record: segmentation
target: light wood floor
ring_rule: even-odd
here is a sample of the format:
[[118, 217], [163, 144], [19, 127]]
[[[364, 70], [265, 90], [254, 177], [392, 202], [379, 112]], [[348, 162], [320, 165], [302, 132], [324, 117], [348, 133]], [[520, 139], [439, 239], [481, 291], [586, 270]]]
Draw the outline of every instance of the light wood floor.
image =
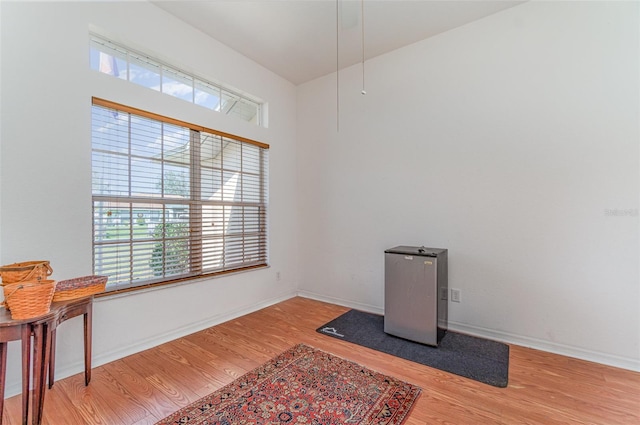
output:
[[[303, 343], [354, 361], [377, 371], [397, 377], [421, 387], [423, 391], [406, 423], [410, 425], [423, 424], [570, 424], [626, 425], [640, 424], [640, 373], [632, 372], [516, 346], [510, 346], [510, 371], [508, 388], [500, 389], [364, 348], [316, 333], [316, 328], [345, 312], [347, 308], [302, 298], [294, 298], [265, 309], [94, 369], [91, 384], [85, 388], [82, 373], [59, 381], [46, 394], [43, 423], [50, 425], [95, 424], [115, 425], [152, 424], [182, 407], [210, 393], [297, 343]], [[5, 405], [4, 424], [20, 424], [20, 396], [9, 398]]]

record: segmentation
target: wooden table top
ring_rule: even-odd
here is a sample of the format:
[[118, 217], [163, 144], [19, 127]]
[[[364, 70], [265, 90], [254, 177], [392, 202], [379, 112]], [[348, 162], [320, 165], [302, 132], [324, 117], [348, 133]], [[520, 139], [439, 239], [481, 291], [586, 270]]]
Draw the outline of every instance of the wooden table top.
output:
[[90, 297], [85, 297], [72, 300], [56, 302], [51, 304], [50, 310], [48, 313], [38, 316], [32, 318], [15, 320], [11, 316], [11, 312], [5, 307], [0, 308], [0, 328], [5, 327], [11, 327], [28, 323], [45, 322], [55, 317], [62, 310], [68, 307], [90, 303], [94, 297]]

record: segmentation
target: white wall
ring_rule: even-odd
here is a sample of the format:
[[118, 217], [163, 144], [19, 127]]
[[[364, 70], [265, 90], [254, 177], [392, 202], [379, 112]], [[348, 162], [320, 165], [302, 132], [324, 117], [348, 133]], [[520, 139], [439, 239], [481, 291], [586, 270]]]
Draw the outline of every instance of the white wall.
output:
[[[270, 144], [270, 268], [138, 293], [96, 300], [94, 311], [94, 365], [98, 365], [295, 295], [297, 280], [297, 229], [295, 171], [295, 89], [293, 85], [146, 2], [3, 2], [1, 19], [2, 61], [2, 100], [0, 183], [1, 203], [0, 264], [47, 258], [54, 268], [54, 278], [63, 279], [92, 274], [90, 126], [91, 97], [96, 96], [264, 142]], [[89, 69], [89, 28], [96, 29], [116, 40], [166, 60], [176, 66], [206, 78], [225, 83], [266, 100], [269, 105], [269, 129], [261, 128], [96, 72]], [[58, 331], [57, 377], [82, 371], [82, 319], [64, 322]], [[10, 347], [7, 397], [19, 391], [19, 343], [12, 343]]]
[[[2, 174], [2, 122], [1, 118], [3, 114], [2, 113], [2, 102], [0, 102], [0, 177]], [[0, 99], [2, 99], [2, 57], [1, 52], [0, 55]], [[1, 241], [2, 229], [2, 201], [1, 190], [0, 192], [0, 239]], [[0, 30], [0, 53], [2, 47], [2, 31]], [[0, 22], [2, 22], [2, 5], [0, 2]], [[0, 242], [0, 260], [2, 257], [2, 247]], [[0, 180], [0, 190], [1, 188], [1, 178]]]
[[639, 219], [639, 11], [638, 2], [530, 2], [366, 62], [367, 95], [362, 97], [359, 65], [340, 73], [340, 130], [336, 131], [335, 74], [298, 87], [298, 162], [301, 251], [301, 294], [377, 312], [383, 312], [383, 250], [400, 244], [449, 248], [449, 287], [461, 289], [462, 303], [449, 303], [450, 327], [456, 329], [640, 371]]
[[[241, 314], [294, 294], [299, 281], [301, 294], [380, 312], [383, 305], [383, 249], [400, 244], [423, 244], [450, 249], [450, 286], [462, 289], [462, 304], [449, 304], [452, 328], [639, 370], [640, 350], [638, 215], [608, 216], [606, 210], [638, 211], [639, 82], [638, 3], [528, 3], [367, 62], [367, 96], [361, 96], [358, 66], [341, 73], [341, 129], [335, 129], [335, 75], [306, 84], [296, 90], [292, 85], [147, 3], [1, 2], [0, 123], [0, 264], [33, 259], [50, 259], [58, 279], [91, 274], [90, 98], [97, 96], [270, 143], [270, 268], [136, 294], [96, 300], [94, 319], [94, 366]], [[269, 129], [261, 129], [227, 117], [208, 114], [193, 106], [88, 70], [88, 33], [90, 26], [125, 44], [154, 53], [178, 66], [258, 95], [269, 102]], [[58, 331], [57, 377], [82, 371], [81, 319], [65, 322]], [[19, 345], [10, 343], [7, 396], [19, 392]]]

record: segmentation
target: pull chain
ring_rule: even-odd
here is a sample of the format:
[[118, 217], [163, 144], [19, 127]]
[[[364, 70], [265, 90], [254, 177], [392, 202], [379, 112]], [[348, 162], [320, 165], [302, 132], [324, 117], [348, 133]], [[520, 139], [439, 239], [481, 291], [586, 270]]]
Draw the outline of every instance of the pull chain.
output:
[[336, 115], [336, 120], [337, 130], [339, 133], [340, 121], [340, 112], [339, 89], [339, 1], [341, 0], [336, 0]]
[[362, 35], [361, 33], [362, 49], [362, 89], [361, 94], [366, 95], [367, 93], [365, 89], [365, 34], [365, 30], [364, 7], [364, 0], [361, 0], [361, 27]]

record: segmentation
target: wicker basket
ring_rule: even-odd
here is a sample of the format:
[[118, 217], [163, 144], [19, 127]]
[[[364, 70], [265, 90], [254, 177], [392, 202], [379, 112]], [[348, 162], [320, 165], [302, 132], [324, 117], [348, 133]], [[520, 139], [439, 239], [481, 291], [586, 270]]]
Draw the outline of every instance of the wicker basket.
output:
[[34, 281], [38, 281], [45, 280], [51, 275], [53, 271], [48, 261], [30, 261], [26, 262], [16, 263], [0, 267], [0, 275], [2, 278], [2, 285], [19, 282]]
[[43, 315], [49, 312], [56, 285], [56, 280], [43, 280], [41, 281], [31, 281], [8, 284], [4, 286], [4, 290], [5, 304], [11, 313], [12, 319], [18, 320], [31, 318]]
[[104, 291], [108, 277], [106, 276], [86, 276], [62, 281], [58, 282], [53, 298], [53, 302], [64, 301], [90, 296]]

